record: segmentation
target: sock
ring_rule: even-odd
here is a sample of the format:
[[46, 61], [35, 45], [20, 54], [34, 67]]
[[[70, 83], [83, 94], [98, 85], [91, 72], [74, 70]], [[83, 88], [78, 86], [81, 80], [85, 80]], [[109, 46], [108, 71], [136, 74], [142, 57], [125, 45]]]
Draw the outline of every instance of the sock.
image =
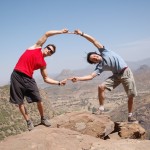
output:
[[104, 106], [102, 105], [100, 105], [99, 109], [100, 111], [104, 111]]
[[128, 113], [128, 117], [131, 117], [132, 115], [132, 113]]

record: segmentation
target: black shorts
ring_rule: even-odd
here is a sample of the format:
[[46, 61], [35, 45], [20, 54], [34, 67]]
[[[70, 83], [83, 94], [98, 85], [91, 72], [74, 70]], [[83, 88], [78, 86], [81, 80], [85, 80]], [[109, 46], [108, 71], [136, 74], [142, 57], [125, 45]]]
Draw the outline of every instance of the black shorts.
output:
[[39, 91], [39, 90], [36, 83], [34, 79], [26, 75], [25, 74], [14, 70], [11, 75], [10, 93], [10, 102], [14, 104], [23, 104], [24, 100], [24, 98], [25, 96], [28, 103], [37, 102], [41, 101], [41, 97]]

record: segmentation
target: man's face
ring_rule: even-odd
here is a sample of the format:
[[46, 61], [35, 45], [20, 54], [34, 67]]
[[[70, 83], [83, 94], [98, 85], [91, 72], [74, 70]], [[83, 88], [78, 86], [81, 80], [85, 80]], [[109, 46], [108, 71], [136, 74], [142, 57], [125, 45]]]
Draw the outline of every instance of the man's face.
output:
[[50, 56], [55, 53], [53, 46], [49, 46], [45, 48], [44, 51], [45, 56]]
[[90, 61], [91, 61], [95, 64], [99, 63], [102, 59], [102, 57], [101, 56], [96, 54], [94, 54], [90, 55], [90, 59], [89, 57]]

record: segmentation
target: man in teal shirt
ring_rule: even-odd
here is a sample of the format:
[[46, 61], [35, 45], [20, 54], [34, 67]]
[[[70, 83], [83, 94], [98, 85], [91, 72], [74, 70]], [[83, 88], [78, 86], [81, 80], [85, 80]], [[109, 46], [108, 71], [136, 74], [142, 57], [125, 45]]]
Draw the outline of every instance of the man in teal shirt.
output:
[[98, 114], [99, 114], [103, 113], [104, 109], [104, 105], [105, 91], [106, 89], [110, 91], [117, 87], [121, 82], [127, 94], [128, 98], [128, 121], [131, 122], [135, 122], [136, 120], [133, 116], [132, 112], [133, 110], [133, 99], [137, 94], [134, 78], [132, 73], [130, 69], [122, 58], [114, 52], [106, 49], [105, 48], [103, 45], [94, 38], [91, 36], [82, 32], [79, 30], [75, 30], [74, 33], [75, 34], [83, 36], [85, 38], [92, 43], [97, 47], [100, 53], [101, 54], [99, 54], [95, 52], [89, 52], [87, 55], [87, 62], [91, 64], [97, 64], [97, 65], [94, 72], [88, 75], [80, 77], [75, 77], [69, 78], [74, 82], [91, 80], [98, 75], [99, 75], [104, 71], [112, 71], [113, 75], [107, 79], [100, 85], [98, 87], [98, 91], [99, 103], [100, 105], [98, 111], [97, 110]]

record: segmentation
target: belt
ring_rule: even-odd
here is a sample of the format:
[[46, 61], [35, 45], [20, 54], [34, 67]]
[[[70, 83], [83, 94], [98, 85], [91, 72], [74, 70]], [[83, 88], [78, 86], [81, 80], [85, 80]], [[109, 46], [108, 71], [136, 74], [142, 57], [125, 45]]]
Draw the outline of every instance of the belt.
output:
[[122, 69], [118, 74], [123, 74], [124, 72], [128, 67], [126, 67]]

